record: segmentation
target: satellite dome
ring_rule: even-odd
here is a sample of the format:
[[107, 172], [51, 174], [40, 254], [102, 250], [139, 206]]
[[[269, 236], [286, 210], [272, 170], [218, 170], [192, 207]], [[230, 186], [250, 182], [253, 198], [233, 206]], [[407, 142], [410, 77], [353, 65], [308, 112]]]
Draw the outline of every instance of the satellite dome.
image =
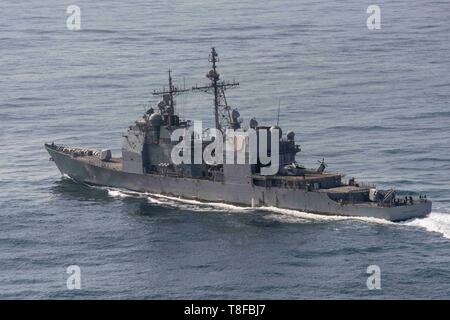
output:
[[209, 78], [215, 78], [215, 77], [219, 78], [219, 74], [213, 69], [210, 69], [207, 74], [206, 77]]
[[288, 131], [287, 134], [287, 138], [289, 141], [293, 141], [295, 137], [295, 133], [292, 131]]
[[156, 113], [155, 113], [151, 115], [149, 119], [150, 122], [153, 127], [160, 127], [163, 122], [162, 116], [160, 114]]

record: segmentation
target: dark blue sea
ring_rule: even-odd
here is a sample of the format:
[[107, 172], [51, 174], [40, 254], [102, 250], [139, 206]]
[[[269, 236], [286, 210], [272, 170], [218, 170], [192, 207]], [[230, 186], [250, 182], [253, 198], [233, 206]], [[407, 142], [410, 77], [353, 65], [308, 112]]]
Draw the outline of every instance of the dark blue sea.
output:
[[[0, 299], [130, 299], [319, 298], [332, 299], [450, 298], [450, 2], [427, 0], [370, 1], [260, 0], [203, 0], [25, 1], [1, 0], [0, 11]], [[215, 205], [111, 189], [86, 187], [61, 176], [43, 147], [44, 141], [111, 149], [118, 155], [124, 130], [158, 100], [150, 93], [166, 84], [169, 66], [178, 85], [207, 84], [208, 54], [212, 45], [220, 54], [219, 68], [223, 79], [240, 81], [240, 88], [227, 91], [228, 102], [239, 110], [245, 122], [254, 116], [261, 124], [274, 124], [280, 100], [280, 126], [294, 131], [302, 149], [296, 160], [312, 168], [324, 157], [329, 169], [386, 188], [396, 188], [400, 193], [425, 194], [434, 201], [430, 217], [395, 224], [380, 220], [320, 216], [301, 212], [268, 208], [253, 209], [224, 205]], [[178, 112], [186, 117], [213, 124], [211, 95], [188, 94], [178, 97]], [[381, 7], [381, 30], [368, 30], [366, 8], [373, 3]], [[76, 4], [81, 10], [81, 31], [67, 30], [67, 6]], [[76, 264], [81, 270], [81, 290], [68, 290], [66, 268]], [[366, 269], [373, 264], [381, 269], [381, 290], [368, 290]]]

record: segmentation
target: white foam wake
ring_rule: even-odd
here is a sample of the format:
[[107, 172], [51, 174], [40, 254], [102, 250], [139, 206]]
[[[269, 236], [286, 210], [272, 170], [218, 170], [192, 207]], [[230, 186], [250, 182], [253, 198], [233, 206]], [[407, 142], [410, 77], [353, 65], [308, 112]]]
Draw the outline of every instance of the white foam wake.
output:
[[109, 196], [116, 198], [138, 197], [142, 197], [145, 195], [144, 194], [137, 192], [112, 188], [102, 187], [94, 187], [106, 190], [107, 190]]
[[108, 191], [108, 195], [112, 196], [110, 197], [123, 198], [128, 197], [128, 195], [122, 192], [117, 190], [113, 190], [109, 189], [110, 190], [106, 190]]
[[439, 233], [445, 237], [445, 238], [450, 239], [450, 213], [445, 213], [433, 212], [425, 218], [419, 219], [415, 219], [402, 223], [405, 225], [424, 228], [428, 231], [433, 232]]

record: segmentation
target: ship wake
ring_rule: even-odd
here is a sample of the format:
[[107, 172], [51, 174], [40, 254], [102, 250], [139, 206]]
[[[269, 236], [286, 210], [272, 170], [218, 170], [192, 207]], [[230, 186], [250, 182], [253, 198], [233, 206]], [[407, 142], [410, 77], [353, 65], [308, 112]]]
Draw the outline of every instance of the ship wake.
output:
[[433, 212], [425, 218], [415, 219], [401, 223], [404, 225], [422, 228], [430, 232], [440, 233], [444, 238], [450, 239], [450, 213]]

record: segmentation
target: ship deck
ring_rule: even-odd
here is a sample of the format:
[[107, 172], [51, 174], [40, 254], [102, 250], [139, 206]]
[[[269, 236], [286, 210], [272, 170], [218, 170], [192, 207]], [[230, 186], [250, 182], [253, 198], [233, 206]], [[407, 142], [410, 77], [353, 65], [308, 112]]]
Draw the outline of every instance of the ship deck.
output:
[[100, 160], [97, 156], [77, 156], [76, 159], [83, 162], [100, 167], [101, 167], [117, 171], [121, 171], [122, 169], [122, 158], [113, 157], [108, 161], [104, 161]]
[[355, 192], [364, 192], [369, 190], [369, 188], [365, 187], [358, 186], [354, 186], [344, 185], [345, 186], [333, 187], [335, 188], [330, 188], [323, 190], [318, 190], [322, 192], [323, 192], [339, 194]]
[[335, 179], [339, 179], [343, 176], [338, 173], [324, 173], [308, 172], [304, 174], [296, 176], [284, 175], [271, 175], [265, 176], [256, 174], [252, 175], [252, 179], [265, 180], [279, 180], [297, 182], [306, 181], [310, 182], [314, 181], [315, 182], [323, 180]]

